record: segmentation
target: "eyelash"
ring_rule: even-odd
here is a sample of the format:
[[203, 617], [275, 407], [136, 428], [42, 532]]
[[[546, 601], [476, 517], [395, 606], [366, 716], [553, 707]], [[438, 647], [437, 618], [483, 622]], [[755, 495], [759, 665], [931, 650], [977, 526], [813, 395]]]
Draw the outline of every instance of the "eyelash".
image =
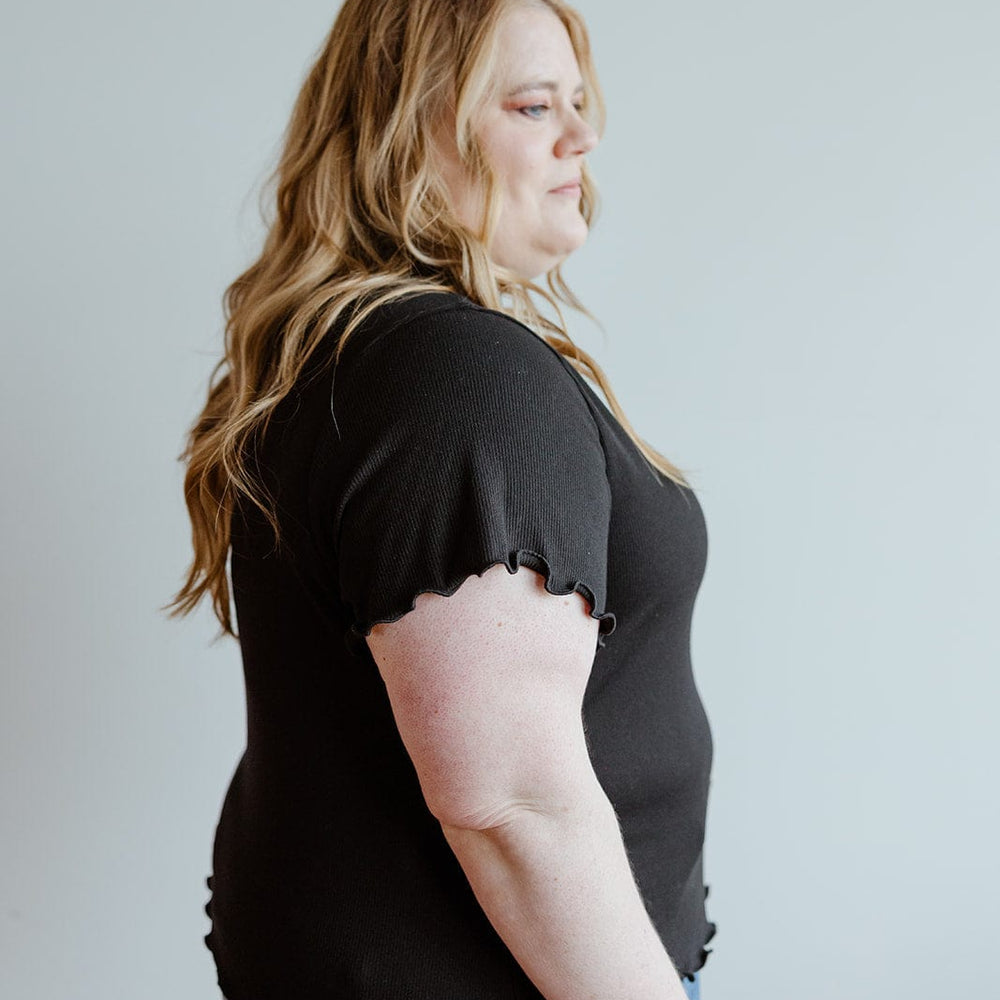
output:
[[[540, 109], [543, 110], [549, 110], [551, 106], [542, 104], [536, 104], [534, 105], [526, 106], [518, 109], [520, 113], [533, 120], [539, 120], [538, 116], [531, 114], [525, 114], [528, 112]], [[583, 104], [575, 104], [574, 107], [578, 113], [582, 114], [584, 108]]]

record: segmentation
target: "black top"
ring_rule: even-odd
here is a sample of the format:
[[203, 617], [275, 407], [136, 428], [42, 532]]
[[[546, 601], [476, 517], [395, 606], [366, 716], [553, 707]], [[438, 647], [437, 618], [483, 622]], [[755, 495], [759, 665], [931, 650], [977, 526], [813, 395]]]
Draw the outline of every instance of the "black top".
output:
[[329, 332], [293, 392], [281, 402], [257, 451], [260, 471], [278, 503], [284, 539], [278, 552], [264, 517], [251, 506], [233, 519], [232, 579], [246, 683], [247, 745], [228, 789], [215, 837], [207, 943], [214, 954], [220, 986], [229, 1000], [526, 1000], [541, 997], [483, 913], [437, 822], [424, 803], [415, 771], [399, 735], [381, 676], [364, 640], [373, 623], [398, 620], [424, 591], [451, 595], [468, 576], [502, 562], [512, 574], [522, 564], [544, 573], [550, 593], [582, 593], [601, 624], [582, 712], [594, 769], [618, 816], [627, 853], [653, 923], [681, 976], [702, 967], [717, 925], [706, 921], [702, 858], [713, 743], [690, 663], [690, 623], [708, 552], [705, 525], [696, 496], [651, 469], [610, 411], [567, 360], [525, 325], [453, 293], [420, 294], [380, 308], [352, 334], [335, 370], [330, 363], [340, 326]]

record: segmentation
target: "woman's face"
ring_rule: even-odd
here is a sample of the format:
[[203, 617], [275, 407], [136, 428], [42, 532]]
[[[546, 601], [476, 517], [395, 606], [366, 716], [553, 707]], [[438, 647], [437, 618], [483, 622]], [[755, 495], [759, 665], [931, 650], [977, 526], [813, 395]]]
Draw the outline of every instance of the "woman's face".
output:
[[[509, 12], [500, 27], [496, 94], [484, 109], [478, 134], [488, 160], [496, 174], [502, 200], [498, 226], [488, 251], [493, 261], [531, 279], [555, 267], [586, 240], [587, 225], [580, 210], [581, 192], [579, 184], [584, 156], [597, 145], [597, 134], [580, 114], [583, 91], [580, 70], [567, 30], [551, 9], [524, 6]], [[482, 208], [482, 193], [467, 175], [458, 157], [452, 121], [449, 139], [442, 149], [444, 176], [458, 216], [473, 232], [478, 231]]]

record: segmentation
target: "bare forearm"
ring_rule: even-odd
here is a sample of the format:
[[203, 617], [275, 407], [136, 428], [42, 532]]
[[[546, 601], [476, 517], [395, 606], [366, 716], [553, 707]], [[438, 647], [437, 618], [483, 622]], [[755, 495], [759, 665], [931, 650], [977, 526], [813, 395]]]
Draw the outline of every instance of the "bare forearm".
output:
[[539, 811], [517, 810], [505, 824], [482, 831], [442, 825], [446, 837], [464, 870], [482, 908], [526, 973], [547, 1000], [685, 1000], [686, 993], [643, 905], [630, 868], [614, 811], [596, 781], [594, 790], [557, 815]]

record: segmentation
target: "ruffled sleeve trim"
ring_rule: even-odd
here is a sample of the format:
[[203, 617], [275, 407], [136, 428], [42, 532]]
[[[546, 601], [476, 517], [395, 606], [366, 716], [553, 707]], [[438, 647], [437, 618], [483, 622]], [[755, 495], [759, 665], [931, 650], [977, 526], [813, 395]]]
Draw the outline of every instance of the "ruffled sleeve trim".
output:
[[366, 640], [374, 625], [396, 622], [414, 609], [417, 597], [429, 593], [449, 597], [453, 595], [470, 575], [482, 576], [489, 568], [502, 563], [512, 576], [523, 565], [544, 575], [544, 585], [547, 592], [557, 596], [563, 596], [576, 592], [584, 596], [590, 605], [589, 617], [599, 621], [597, 648], [605, 648], [607, 638], [615, 631], [617, 623], [614, 613], [599, 609], [594, 590], [585, 581], [568, 579], [554, 572], [547, 559], [539, 553], [526, 549], [516, 549], [510, 551], [506, 557], [494, 559], [479, 569], [457, 574], [444, 589], [429, 588], [416, 591], [408, 608], [351, 624], [345, 635], [346, 646], [355, 656], [364, 656], [368, 651]]

